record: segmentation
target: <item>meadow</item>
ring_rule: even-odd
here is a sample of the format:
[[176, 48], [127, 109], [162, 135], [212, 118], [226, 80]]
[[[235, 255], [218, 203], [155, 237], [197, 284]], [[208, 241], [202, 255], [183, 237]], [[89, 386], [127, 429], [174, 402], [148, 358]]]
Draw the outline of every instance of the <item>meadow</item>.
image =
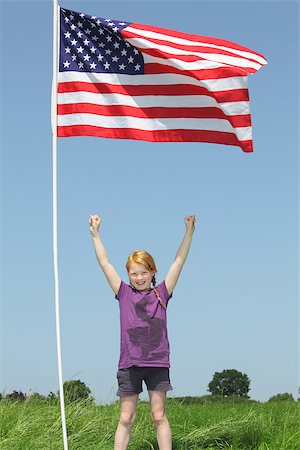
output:
[[[262, 403], [251, 401], [240, 402], [228, 401], [204, 401], [198, 402], [177, 398], [169, 398], [167, 402], [167, 413], [172, 431], [173, 450], [216, 449], [225, 449], [240, 450], [244, 449], [269, 450], [300, 450], [300, 402], [284, 401]], [[3, 399], [0, 403], [1, 424], [0, 443], [0, 450], [63, 450], [59, 404], [28, 400], [21, 402]], [[119, 415], [119, 403], [98, 406], [90, 402], [80, 401], [66, 406], [66, 415], [69, 450], [112, 450], [114, 435]], [[150, 418], [148, 402], [139, 401], [137, 419], [132, 430], [129, 450], [157, 450], [156, 433]]]

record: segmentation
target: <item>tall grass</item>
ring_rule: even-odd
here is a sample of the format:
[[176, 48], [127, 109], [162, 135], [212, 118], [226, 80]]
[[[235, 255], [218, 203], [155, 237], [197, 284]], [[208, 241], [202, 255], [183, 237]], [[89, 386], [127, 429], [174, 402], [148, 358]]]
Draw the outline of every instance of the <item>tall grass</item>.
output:
[[[201, 404], [187, 404], [177, 399], [167, 399], [167, 413], [172, 431], [173, 450], [216, 449], [224, 449], [241, 450], [245, 449], [268, 450], [300, 450], [300, 433], [299, 422], [300, 402], [249, 403], [217, 403], [205, 402]], [[3, 399], [0, 403], [1, 424], [0, 441], [0, 450], [59, 450], [63, 449], [59, 406], [36, 401], [14, 402]], [[96, 406], [90, 403], [80, 402], [66, 406], [66, 414], [69, 450], [112, 450], [115, 430], [119, 419], [119, 404], [104, 406]], [[148, 402], [139, 402], [137, 419], [131, 433], [130, 450], [157, 450], [156, 433], [150, 418]]]

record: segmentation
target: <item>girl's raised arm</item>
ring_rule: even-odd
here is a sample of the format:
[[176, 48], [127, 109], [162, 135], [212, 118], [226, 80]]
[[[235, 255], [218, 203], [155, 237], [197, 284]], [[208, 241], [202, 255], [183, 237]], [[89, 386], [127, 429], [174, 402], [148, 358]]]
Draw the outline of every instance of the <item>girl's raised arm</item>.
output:
[[100, 236], [99, 229], [101, 221], [100, 217], [96, 215], [91, 215], [89, 218], [90, 230], [93, 240], [94, 247], [96, 256], [100, 266], [110, 285], [114, 293], [117, 294], [121, 283], [121, 279], [116, 271], [109, 261], [105, 248], [103, 244]]
[[184, 237], [175, 257], [175, 259], [168, 272], [165, 281], [167, 290], [169, 294], [172, 294], [177, 282], [183, 266], [186, 260], [190, 247], [195, 227], [195, 223], [196, 219], [194, 215], [188, 216], [184, 219], [186, 230]]

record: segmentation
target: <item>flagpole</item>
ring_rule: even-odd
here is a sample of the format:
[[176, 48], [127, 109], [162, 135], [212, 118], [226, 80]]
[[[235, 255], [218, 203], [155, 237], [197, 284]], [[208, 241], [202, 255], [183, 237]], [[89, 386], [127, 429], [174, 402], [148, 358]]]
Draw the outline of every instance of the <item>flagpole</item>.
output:
[[58, 73], [59, 38], [59, 11], [58, 0], [53, 0], [53, 70], [52, 93], [51, 111], [52, 133], [52, 144], [53, 166], [53, 250], [54, 273], [55, 303], [56, 329], [57, 356], [58, 366], [59, 388], [62, 426], [64, 450], [68, 450], [68, 445], [65, 414], [64, 399], [62, 372], [61, 344], [60, 333], [59, 288], [58, 264], [57, 213], [57, 95]]

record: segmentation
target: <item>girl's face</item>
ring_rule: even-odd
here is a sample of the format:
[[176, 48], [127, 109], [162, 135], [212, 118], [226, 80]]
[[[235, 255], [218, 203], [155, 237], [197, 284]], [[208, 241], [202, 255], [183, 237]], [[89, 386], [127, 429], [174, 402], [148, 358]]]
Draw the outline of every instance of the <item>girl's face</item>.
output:
[[135, 263], [132, 263], [128, 272], [130, 283], [135, 289], [140, 290], [148, 290], [150, 287], [153, 275], [153, 272], [146, 269], [143, 265]]

